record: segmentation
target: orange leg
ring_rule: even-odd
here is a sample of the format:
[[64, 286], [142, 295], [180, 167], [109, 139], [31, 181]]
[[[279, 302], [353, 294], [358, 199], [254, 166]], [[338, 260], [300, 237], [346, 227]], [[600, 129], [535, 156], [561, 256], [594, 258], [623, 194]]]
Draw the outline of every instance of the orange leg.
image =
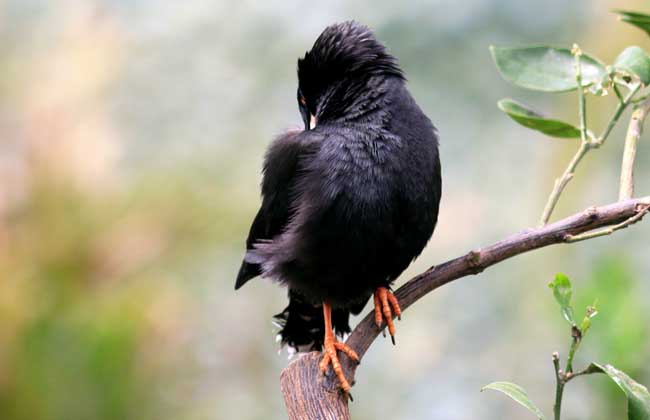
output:
[[341, 365], [338, 358], [337, 351], [341, 351], [343, 352], [354, 361], [359, 362], [359, 358], [355, 351], [344, 343], [337, 341], [332, 328], [331, 317], [331, 306], [327, 303], [323, 303], [323, 308], [325, 323], [325, 331], [323, 357], [319, 366], [322, 373], [326, 372], [329, 364], [331, 363], [333, 369], [338, 378], [344, 392], [349, 393], [351, 387], [344, 375]]
[[381, 328], [384, 320], [386, 322], [393, 344], [395, 344], [395, 327], [393, 321], [393, 316], [395, 316], [401, 320], [401, 310], [397, 299], [389, 289], [384, 287], [378, 287], [374, 294], [375, 318], [375, 322], [378, 328]]

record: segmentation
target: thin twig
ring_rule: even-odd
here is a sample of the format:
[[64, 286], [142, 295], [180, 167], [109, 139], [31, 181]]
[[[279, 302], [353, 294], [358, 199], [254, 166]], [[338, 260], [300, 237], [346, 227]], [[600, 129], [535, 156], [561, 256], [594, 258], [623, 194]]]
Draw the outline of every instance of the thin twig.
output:
[[556, 352], [552, 354], [552, 358], [556, 379], [556, 388], [554, 408], [554, 420], [560, 420], [561, 416], [561, 407], [562, 403], [563, 391], [565, 383], [564, 381], [563, 374], [560, 368], [559, 354]]
[[630, 120], [626, 136], [621, 173], [619, 195], [619, 200], [624, 200], [632, 198], [634, 194], [634, 164], [636, 159], [637, 145], [642, 134], [644, 122], [650, 110], [650, 100], [647, 100], [635, 109]]
[[566, 367], [564, 371], [567, 376], [573, 372], [573, 361], [575, 354], [577, 350], [580, 345], [582, 338], [582, 334], [580, 330], [574, 325], [571, 330], [572, 341], [567, 359]]
[[573, 243], [604, 236], [610, 235], [616, 231], [622, 229], [626, 228], [642, 219], [645, 214], [649, 211], [650, 205], [645, 205], [633, 216], [622, 222], [616, 225], [612, 226], [602, 229], [577, 235], [569, 235], [565, 238], [565, 242], [569, 243]]
[[650, 94], [646, 94], [644, 95], [643, 95], [630, 101], [631, 104], [637, 104], [646, 100], [646, 99], [650, 98]]
[[556, 206], [562, 193], [567, 185], [574, 176], [575, 169], [582, 159], [590, 151], [590, 141], [587, 136], [586, 119], [586, 102], [582, 82], [581, 63], [580, 63], [582, 52], [578, 46], [574, 44], [572, 51], [575, 57], [575, 76], [577, 87], [579, 103], [581, 145], [578, 151], [574, 156], [569, 165], [561, 177], [555, 181], [554, 188], [550, 195], [542, 215], [541, 222], [542, 226], [548, 223], [552, 213]]
[[613, 128], [618, 122], [623, 112], [627, 107], [633, 100], [634, 95], [638, 92], [641, 87], [641, 84], [637, 84], [631, 88], [627, 95], [623, 99], [621, 96], [620, 91], [616, 85], [614, 85], [615, 93], [616, 91], [619, 98], [619, 102], [615, 110], [607, 124], [605, 129], [603, 132], [593, 144], [594, 148], [598, 148], [602, 146], [608, 137], [611, 132]]
[[580, 49], [577, 44], [574, 44], [575, 67], [576, 69], [576, 79], [579, 102], [579, 110], [580, 124], [581, 140], [583, 144], [588, 142], [587, 134], [586, 113], [586, 103], [584, 89], [582, 85], [581, 59], [582, 53]]
[[593, 365], [589, 366], [583, 370], [575, 373], [566, 374], [565, 377], [565, 383], [566, 383], [575, 378], [581, 376], [596, 373], [600, 373], [601, 371], [597, 369], [593, 369]]
[[619, 104], [622, 104], [624, 101], [624, 99], [616, 83], [612, 83], [613, 86], [612, 87], [619, 101]]
[[560, 197], [566, 186], [574, 177], [576, 168], [583, 158], [589, 152], [590, 148], [589, 144], [586, 142], [582, 142], [580, 147], [570, 162], [562, 176], [555, 181], [555, 184], [544, 210], [541, 221], [541, 227], [547, 224], [558, 202]]
[[582, 87], [582, 78], [579, 59], [580, 55], [580, 49], [574, 47], [576, 51], [576, 79], [578, 86], [581, 139], [581, 145], [561, 177], [556, 180], [552, 191], [548, 199], [543, 212], [540, 225], [543, 226], [548, 223], [561, 195], [568, 184], [575, 177], [575, 171], [578, 165], [590, 150], [600, 148], [605, 142], [612, 130], [619, 120], [623, 112], [627, 107], [634, 96], [641, 88], [641, 84], [637, 84], [631, 88], [627, 95], [623, 98], [618, 87], [614, 84], [614, 89], [619, 99], [619, 102], [616, 109], [603, 132], [598, 138], [592, 139], [586, 128], [586, 119], [584, 91]]

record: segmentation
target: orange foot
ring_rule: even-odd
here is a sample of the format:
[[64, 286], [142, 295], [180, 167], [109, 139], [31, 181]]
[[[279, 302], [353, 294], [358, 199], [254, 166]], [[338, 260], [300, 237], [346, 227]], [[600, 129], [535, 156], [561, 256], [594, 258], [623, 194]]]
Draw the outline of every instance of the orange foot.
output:
[[324, 341], [323, 358], [319, 364], [320, 370], [323, 374], [326, 372], [329, 365], [331, 363], [333, 369], [338, 378], [343, 391], [349, 394], [351, 387], [344, 375], [343, 370], [338, 358], [337, 351], [341, 351], [357, 363], [359, 362], [359, 358], [356, 352], [351, 348], [345, 344], [336, 340], [331, 323], [331, 305], [324, 303], [323, 307], [325, 322], [325, 334]]
[[389, 289], [384, 287], [378, 287], [374, 294], [375, 322], [378, 328], [381, 328], [384, 320], [387, 324], [393, 345], [395, 344], [395, 327], [393, 321], [393, 316], [395, 316], [401, 320], [401, 310], [397, 299]]

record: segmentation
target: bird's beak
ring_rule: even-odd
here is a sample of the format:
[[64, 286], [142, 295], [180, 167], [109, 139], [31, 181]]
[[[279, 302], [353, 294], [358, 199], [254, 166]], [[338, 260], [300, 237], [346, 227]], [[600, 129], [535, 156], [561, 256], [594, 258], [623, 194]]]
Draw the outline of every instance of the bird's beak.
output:
[[311, 114], [310, 113], [310, 118], [309, 129], [312, 130], [316, 127], [317, 121], [317, 117]]

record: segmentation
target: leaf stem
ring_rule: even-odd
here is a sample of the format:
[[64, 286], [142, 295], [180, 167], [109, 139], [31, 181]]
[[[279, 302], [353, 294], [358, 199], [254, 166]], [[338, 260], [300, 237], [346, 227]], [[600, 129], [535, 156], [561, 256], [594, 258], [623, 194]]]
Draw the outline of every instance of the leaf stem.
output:
[[573, 360], [576, 352], [582, 340], [582, 333], [578, 327], [574, 325], [571, 331], [572, 338], [572, 342], [567, 359], [565, 370], [565, 375], [570, 375], [573, 371]]
[[579, 376], [581, 376], [594, 373], [599, 373], [600, 371], [599, 370], [594, 368], [593, 365], [589, 365], [589, 366], [581, 371], [574, 373], [567, 374], [565, 378], [565, 383], [566, 383], [575, 378]]
[[[552, 356], [556, 379], [556, 391], [554, 407], [554, 420], [560, 420], [562, 402], [564, 387], [575, 375], [573, 375], [573, 366], [572, 368], [573, 359], [582, 339], [582, 333], [578, 327], [574, 325], [571, 331], [572, 341], [564, 372], [560, 368], [560, 361], [558, 352], [554, 352]], [[583, 370], [580, 374], [587, 374]]]
[[[564, 388], [569, 381], [579, 376], [601, 372], [591, 364], [586, 368], [576, 373], [572, 373], [572, 364], [573, 358], [581, 340], [580, 339], [576, 340], [574, 335], [574, 340], [567, 361], [567, 369], [563, 372], [560, 368], [560, 363], [559, 354], [556, 352], [553, 353], [552, 358], [555, 372], [556, 382], [556, 388], [554, 408], [554, 420], [561, 420], [561, 411]], [[575, 330], [571, 332], [575, 335]], [[577, 330], [577, 326], [573, 328]]]
[[580, 49], [575, 43], [572, 50], [575, 58], [576, 81], [578, 90], [581, 140], [581, 145], [578, 151], [574, 156], [569, 165], [561, 177], [556, 180], [554, 187], [547, 201], [541, 220], [541, 226], [547, 225], [552, 213], [555, 208], [560, 197], [566, 186], [574, 176], [575, 168], [590, 149], [590, 143], [587, 137], [586, 126], [586, 102], [582, 85], [582, 79], [580, 59], [582, 54]]
[[647, 94], [643, 95], [630, 101], [630, 103], [635, 104], [637, 104], [643, 101], [644, 101], [650, 97], [650, 94]]
[[582, 53], [577, 45], [574, 45], [574, 49], [576, 73], [576, 82], [578, 87], [579, 109], [580, 123], [581, 139], [584, 144], [588, 141], [587, 135], [586, 120], [586, 101], [583, 87], [582, 86], [582, 80], [581, 65], [580, 61]]
[[554, 187], [546, 203], [541, 219], [540, 225], [544, 226], [548, 223], [561, 195], [569, 182], [573, 179], [577, 165], [591, 149], [596, 149], [602, 146], [616, 124], [634, 96], [641, 89], [641, 84], [637, 84], [633, 86], [624, 99], [615, 85], [614, 88], [619, 100], [617, 107], [601, 136], [594, 140], [588, 132], [586, 126], [586, 101], [584, 91], [582, 87], [582, 78], [580, 60], [581, 52], [578, 46], [574, 45], [573, 51], [576, 58], [576, 80], [578, 87], [581, 142], [580, 147], [569, 164], [567, 168], [561, 177], [556, 179]]
[[562, 176], [555, 181], [554, 188], [550, 195], [544, 210], [541, 221], [541, 225], [543, 226], [547, 224], [553, 211], [558, 203], [560, 197], [566, 186], [574, 176], [576, 167], [588, 152], [592, 148], [588, 142], [582, 142], [580, 147], [572, 159]]
[[612, 83], [613, 85], [613, 89], [616, 95], [619, 100], [619, 104], [623, 103], [624, 101], [624, 99], [616, 83]]
[[594, 143], [594, 147], [597, 148], [603, 145], [605, 141], [618, 121], [623, 112], [627, 107], [630, 103], [634, 95], [638, 92], [641, 87], [641, 84], [637, 84], [631, 89], [625, 97], [621, 100], [622, 96], [621, 96], [617, 86], [614, 84], [615, 93], [616, 91], [619, 98], [619, 103], [608, 123], [604, 131], [598, 139]]

